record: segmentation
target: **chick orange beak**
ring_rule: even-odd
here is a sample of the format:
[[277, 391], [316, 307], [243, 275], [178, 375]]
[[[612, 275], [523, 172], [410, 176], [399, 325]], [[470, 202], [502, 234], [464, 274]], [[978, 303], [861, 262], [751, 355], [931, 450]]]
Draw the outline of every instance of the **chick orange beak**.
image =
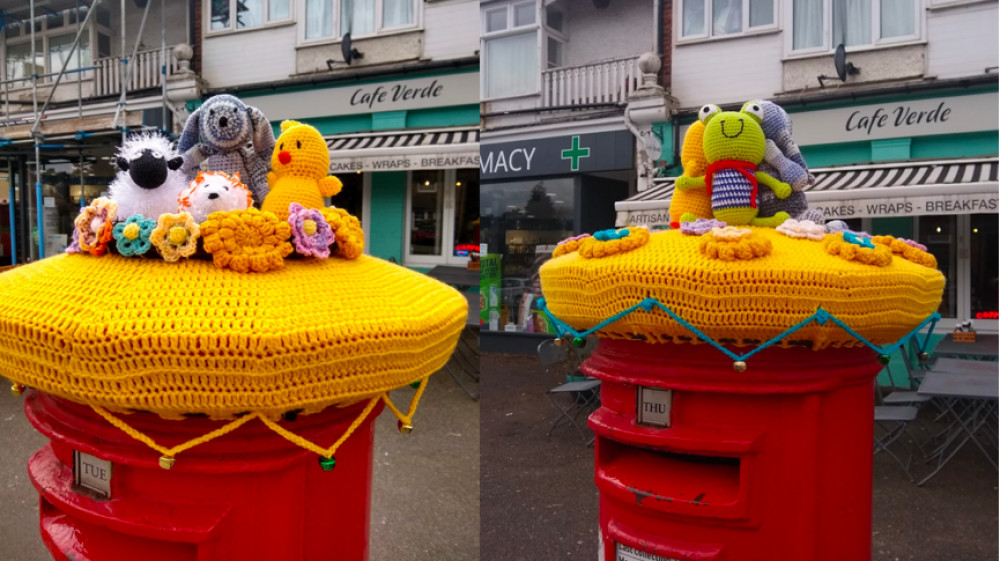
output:
[[280, 151], [278, 155], [279, 162], [284, 165], [287, 165], [291, 160], [291, 154], [287, 151]]

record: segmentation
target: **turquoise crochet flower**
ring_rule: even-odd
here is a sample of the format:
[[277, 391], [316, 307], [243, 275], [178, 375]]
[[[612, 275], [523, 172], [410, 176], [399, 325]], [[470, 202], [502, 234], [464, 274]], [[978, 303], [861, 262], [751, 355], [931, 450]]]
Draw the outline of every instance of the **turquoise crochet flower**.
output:
[[120, 254], [127, 257], [140, 256], [146, 253], [151, 247], [150, 235], [156, 226], [156, 219], [146, 219], [142, 214], [136, 214], [131, 216], [123, 222], [116, 224], [113, 229], [113, 236], [116, 241], [116, 246]]

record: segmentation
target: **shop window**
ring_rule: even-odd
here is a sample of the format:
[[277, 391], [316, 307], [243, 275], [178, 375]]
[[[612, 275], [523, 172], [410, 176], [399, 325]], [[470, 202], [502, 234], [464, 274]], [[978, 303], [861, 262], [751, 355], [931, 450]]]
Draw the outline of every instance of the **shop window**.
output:
[[277, 22], [291, 20], [291, 0], [208, 0], [209, 20], [210, 31], [223, 31], [258, 27]]
[[414, 256], [442, 256], [442, 214], [444, 198], [443, 194], [444, 180], [444, 172], [440, 170], [421, 170], [411, 173], [410, 192], [410, 232], [408, 254]]
[[832, 51], [842, 43], [848, 48], [870, 46], [919, 39], [919, 17], [922, 12], [914, 0], [793, 0], [791, 12], [791, 53]]
[[474, 169], [446, 170], [419, 170], [408, 173], [407, 214], [404, 263], [408, 266], [431, 267], [438, 265], [464, 266], [468, 262], [470, 253], [478, 249], [479, 231], [479, 169]]
[[350, 33], [352, 38], [372, 35], [383, 32], [411, 28], [417, 26], [417, 10], [420, 4], [413, 0], [303, 0], [305, 14], [303, 30], [300, 38], [307, 41], [336, 39]]
[[327, 198], [325, 202], [327, 206], [334, 206], [345, 210], [360, 220], [363, 218], [364, 176], [360, 173], [337, 174], [342, 183], [342, 189], [338, 194], [331, 198]]
[[461, 169], [456, 171], [455, 192], [454, 241], [451, 254], [455, 257], [467, 257], [470, 253], [479, 251], [479, 218], [480, 194], [479, 171], [474, 169]]
[[970, 312], [967, 317], [977, 320], [998, 320], [998, 304], [998, 269], [997, 241], [998, 237], [998, 220], [996, 214], [980, 214], [970, 216], [971, 229], [970, 238]]
[[958, 277], [957, 273], [958, 261], [958, 229], [956, 216], [920, 216], [918, 222], [918, 229], [916, 240], [927, 246], [929, 252], [934, 255], [938, 263], [938, 267], [948, 280], [946, 284], [939, 312], [944, 318], [958, 318], [957, 297]]
[[540, 295], [538, 268], [550, 257], [555, 245], [561, 240], [574, 235], [575, 180], [570, 178], [487, 184], [481, 187], [481, 208], [483, 237], [488, 253], [501, 255], [501, 293], [499, 329], [504, 330], [508, 324], [513, 330], [539, 331], [539, 322], [534, 321], [531, 302]]
[[538, 38], [539, 28], [535, 18], [536, 2], [532, 0], [527, 2], [515, 2], [500, 4], [490, 4], [482, 8], [482, 74], [484, 99], [502, 98], [534, 93], [538, 90], [539, 70]]
[[727, 36], [772, 28], [776, 28], [774, 0], [682, 0], [680, 4], [681, 18], [681, 39]]

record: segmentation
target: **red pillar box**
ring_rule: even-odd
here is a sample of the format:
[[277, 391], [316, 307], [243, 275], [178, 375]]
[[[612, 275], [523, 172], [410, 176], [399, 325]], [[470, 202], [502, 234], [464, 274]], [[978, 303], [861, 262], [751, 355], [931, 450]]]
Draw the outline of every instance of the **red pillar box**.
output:
[[768, 228], [724, 228], [710, 224], [702, 230], [650, 233], [640, 227], [606, 232], [562, 244], [540, 271], [546, 311], [561, 335], [571, 335], [577, 345], [590, 333], [601, 337], [600, 345], [582, 367], [585, 373], [601, 380], [601, 406], [588, 420], [595, 433], [595, 479], [600, 495], [601, 561], [858, 561], [871, 558], [871, 527], [874, 377], [882, 367], [878, 355], [890, 353], [935, 319], [945, 281], [922, 250], [905, 253], [891, 238], [856, 243], [838, 233], [802, 238]]
[[[0, 275], [0, 371], [14, 382], [15, 393], [30, 387], [25, 407], [31, 423], [52, 441], [30, 459], [29, 474], [41, 497], [41, 533], [55, 559], [91, 560], [292, 561], [367, 561], [374, 419], [385, 406], [398, 417], [400, 432], [408, 432], [427, 378], [446, 363], [466, 322], [466, 299], [455, 290], [424, 275], [361, 254], [350, 257], [287, 260], [280, 269], [244, 274], [201, 259], [137, 259], [114, 255], [59, 255]], [[413, 384], [409, 409], [396, 408], [387, 392]], [[277, 220], [255, 210], [235, 224]]]

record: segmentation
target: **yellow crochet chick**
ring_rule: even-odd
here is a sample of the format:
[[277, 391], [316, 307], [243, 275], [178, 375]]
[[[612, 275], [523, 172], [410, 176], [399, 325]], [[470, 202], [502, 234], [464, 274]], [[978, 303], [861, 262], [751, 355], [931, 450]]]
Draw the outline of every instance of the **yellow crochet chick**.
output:
[[[681, 161], [684, 172], [682, 176], [678, 178], [670, 203], [669, 211], [671, 228], [678, 229], [681, 221], [693, 221], [699, 218], [712, 218], [711, 200], [705, 188], [694, 186], [689, 186], [689, 179], [704, 176], [708, 165], [703, 148], [703, 139], [705, 128], [703, 120], [699, 120], [693, 123], [686, 132], [681, 154]], [[698, 117], [703, 119], [702, 115]]]
[[343, 183], [335, 177], [326, 175], [329, 169], [329, 155], [327, 146], [318, 130], [311, 126], [295, 121], [288, 120], [281, 123], [281, 133], [277, 140], [271, 159], [272, 171], [268, 173], [267, 179], [270, 190], [262, 205], [261, 210], [274, 213], [282, 220], [287, 220], [289, 213], [289, 205], [294, 202], [307, 208], [324, 209], [323, 197], [333, 196], [340, 192]]

